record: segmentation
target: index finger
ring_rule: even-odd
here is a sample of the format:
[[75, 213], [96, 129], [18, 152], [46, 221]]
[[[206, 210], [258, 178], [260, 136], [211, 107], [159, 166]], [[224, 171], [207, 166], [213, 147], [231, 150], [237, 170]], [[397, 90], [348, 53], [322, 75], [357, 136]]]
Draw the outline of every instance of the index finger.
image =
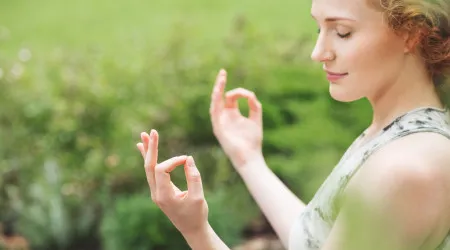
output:
[[226, 82], [226, 78], [227, 74], [225, 70], [221, 69], [218, 74], [216, 78], [216, 81], [211, 96], [210, 113], [212, 117], [215, 117], [218, 113], [223, 108], [224, 104], [224, 93]]
[[226, 108], [237, 109], [238, 109], [238, 99], [241, 98], [246, 98], [250, 109], [249, 112], [249, 118], [259, 124], [262, 124], [262, 106], [260, 102], [258, 100], [254, 92], [241, 88], [237, 88], [226, 93], [225, 102], [225, 104]]
[[157, 165], [155, 169], [156, 194], [157, 198], [164, 197], [172, 197], [175, 195], [175, 191], [173, 188], [170, 176], [170, 172], [174, 170], [178, 166], [183, 165], [188, 157], [184, 155], [169, 159]]

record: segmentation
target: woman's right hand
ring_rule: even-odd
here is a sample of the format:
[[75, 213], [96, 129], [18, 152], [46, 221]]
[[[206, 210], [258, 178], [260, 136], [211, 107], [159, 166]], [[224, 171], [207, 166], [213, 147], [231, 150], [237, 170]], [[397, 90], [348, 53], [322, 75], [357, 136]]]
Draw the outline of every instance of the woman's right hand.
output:
[[[234, 89], [224, 94], [225, 87], [227, 78], [227, 74], [225, 70], [221, 70], [218, 74], [211, 98], [210, 113], [213, 130], [214, 135], [218, 140], [224, 151], [234, 165], [238, 170], [250, 162], [256, 159], [262, 158], [262, 140], [263, 136], [262, 121], [262, 108], [261, 104], [257, 99], [254, 93], [248, 90], [241, 88]], [[238, 101], [239, 98], [246, 98], [249, 106], [249, 117], [243, 116], [239, 110]]]

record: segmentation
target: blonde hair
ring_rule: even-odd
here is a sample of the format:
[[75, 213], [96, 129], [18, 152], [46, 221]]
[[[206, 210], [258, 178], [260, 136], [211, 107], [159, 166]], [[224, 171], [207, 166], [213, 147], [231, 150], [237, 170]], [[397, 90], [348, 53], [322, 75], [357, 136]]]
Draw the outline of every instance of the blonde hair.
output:
[[376, 4], [384, 12], [385, 18], [388, 24], [393, 30], [401, 32], [408, 32], [415, 35], [417, 39], [415, 45], [427, 66], [428, 71], [434, 79], [442, 78], [450, 74], [450, 5], [449, 0], [370, 0], [372, 4]]

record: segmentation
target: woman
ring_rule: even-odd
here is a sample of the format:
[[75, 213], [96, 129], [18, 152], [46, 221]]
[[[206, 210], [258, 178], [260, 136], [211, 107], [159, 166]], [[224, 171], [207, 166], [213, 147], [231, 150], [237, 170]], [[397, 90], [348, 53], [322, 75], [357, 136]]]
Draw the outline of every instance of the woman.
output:
[[[320, 28], [312, 59], [322, 64], [330, 83], [329, 92], [334, 99], [345, 103], [367, 97], [373, 107], [373, 119], [371, 124], [351, 145], [310, 202], [304, 205], [274, 174], [265, 163], [262, 151], [262, 106], [252, 92], [241, 88], [224, 93], [227, 72], [220, 70], [213, 91], [210, 112], [214, 133], [228, 157], [286, 248], [294, 250], [320, 249], [325, 250], [362, 249], [388, 249], [383, 243], [390, 242], [392, 249], [450, 249], [450, 138], [449, 111], [441, 101], [436, 91], [437, 79], [441, 79], [450, 69], [449, 4], [441, 0], [358, 0], [312, 0], [311, 13]], [[208, 209], [203, 193], [201, 178], [192, 157], [179, 156], [157, 164], [158, 133], [154, 129], [150, 134], [144, 133], [138, 147], [145, 159], [146, 174], [153, 199], [183, 235], [192, 249], [229, 249], [214, 232], [207, 220]], [[182, 192], [171, 183], [169, 173], [178, 165], [184, 164], [189, 190]], [[237, 102], [238, 98], [247, 98], [250, 109], [249, 118], [240, 115]], [[355, 239], [362, 235], [366, 245], [356, 246]], [[361, 207], [352, 197], [363, 200]]]

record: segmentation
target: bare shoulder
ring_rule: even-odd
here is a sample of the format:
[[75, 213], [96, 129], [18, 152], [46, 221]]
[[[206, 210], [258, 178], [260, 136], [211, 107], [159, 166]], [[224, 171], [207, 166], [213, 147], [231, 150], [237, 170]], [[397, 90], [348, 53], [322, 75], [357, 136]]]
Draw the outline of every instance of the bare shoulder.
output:
[[450, 178], [450, 139], [438, 133], [422, 132], [405, 136], [388, 143], [382, 147], [370, 157], [365, 164], [368, 166], [376, 165], [377, 167], [382, 169], [387, 168], [392, 171], [392, 166], [396, 166], [395, 171], [406, 171], [409, 173], [414, 173], [419, 170], [422, 174], [426, 173], [433, 174], [443, 174], [448, 173]]
[[[368, 158], [359, 171], [355, 176], [355, 183], [361, 182], [366, 184], [369, 183], [386, 186], [392, 185], [397, 186], [401, 184], [412, 184], [433, 186], [437, 187], [439, 191], [449, 191], [445, 193], [450, 193], [450, 139], [440, 134], [436, 133], [425, 132], [412, 134], [395, 140], [385, 145]], [[450, 204], [450, 197], [445, 196]]]
[[436, 243], [445, 236], [450, 226], [450, 216], [447, 212], [450, 208], [450, 140], [444, 136], [437, 133], [427, 133], [412, 134], [393, 141], [383, 146], [368, 159], [352, 179], [347, 187], [346, 193], [355, 193], [370, 202], [372, 206], [379, 208], [379, 212], [386, 215], [406, 232], [404, 236], [410, 239], [414, 238], [418, 240], [422, 239], [422, 244], [426, 240], [428, 244]]

